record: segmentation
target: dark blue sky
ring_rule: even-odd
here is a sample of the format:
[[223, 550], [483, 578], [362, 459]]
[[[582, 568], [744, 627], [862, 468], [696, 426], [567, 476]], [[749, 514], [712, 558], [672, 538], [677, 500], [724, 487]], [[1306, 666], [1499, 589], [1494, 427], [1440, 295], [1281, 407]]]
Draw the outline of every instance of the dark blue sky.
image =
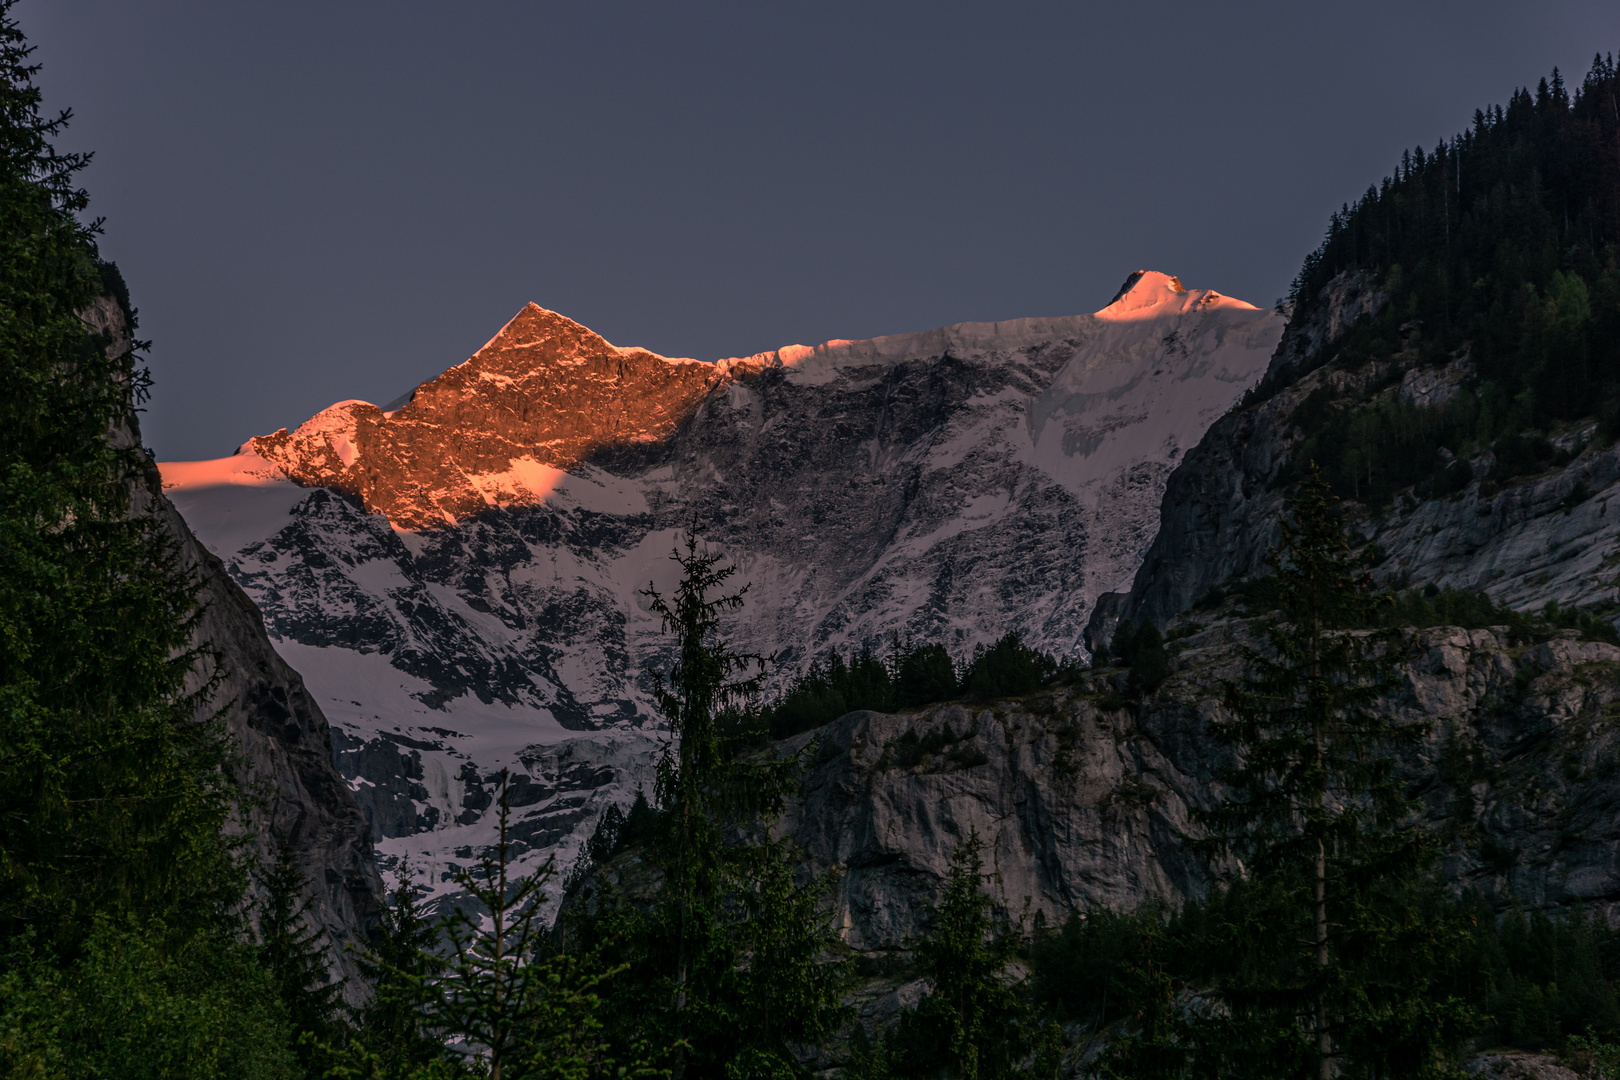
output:
[[346, 397], [383, 402], [472, 353], [529, 299], [575, 317], [614, 341], [703, 359], [978, 320], [1094, 311], [1136, 267], [1159, 269], [1262, 305], [1277, 300], [1332, 212], [1388, 171], [1404, 147], [1431, 145], [1466, 125], [1474, 110], [1559, 66], [1577, 83], [1597, 50], [1620, 49], [1620, 7], [1613, 0], [1303, 3], [779, 3], [223, 2], [216, 0], [22, 0], [15, 12], [38, 49], [47, 104], [77, 113], [65, 147], [97, 152], [85, 180], [140, 311], [157, 383], [144, 434], [162, 459], [212, 457]]

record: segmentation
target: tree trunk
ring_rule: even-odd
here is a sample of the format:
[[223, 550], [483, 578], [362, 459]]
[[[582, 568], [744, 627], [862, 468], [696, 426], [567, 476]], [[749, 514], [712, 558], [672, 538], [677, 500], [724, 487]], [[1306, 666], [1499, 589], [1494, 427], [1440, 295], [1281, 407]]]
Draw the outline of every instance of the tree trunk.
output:
[[[1325, 975], [1330, 962], [1326, 900], [1327, 865], [1324, 839], [1319, 834], [1314, 869], [1314, 918], [1318, 974]], [[1316, 1001], [1316, 1025], [1319, 1080], [1332, 1080], [1332, 1039], [1328, 1024], [1327, 1008], [1323, 989], [1319, 988]], [[1324, 764], [1324, 716], [1315, 720], [1313, 735], [1315, 762], [1322, 785], [1317, 797], [1320, 809], [1325, 819], [1328, 809], [1328, 788], [1325, 776], [1321, 776]], [[1310, 649], [1310, 670], [1313, 682], [1321, 676], [1320, 666], [1322, 627], [1318, 619], [1313, 625]]]
[[[1317, 964], [1320, 972], [1325, 972], [1329, 964], [1328, 927], [1326, 908], [1326, 869], [1325, 846], [1319, 838], [1316, 858], [1314, 895], [1315, 903], [1315, 929], [1317, 949]], [[1332, 1042], [1324, 1000], [1319, 991], [1317, 1000], [1316, 1021], [1319, 1064], [1319, 1080], [1332, 1080]]]

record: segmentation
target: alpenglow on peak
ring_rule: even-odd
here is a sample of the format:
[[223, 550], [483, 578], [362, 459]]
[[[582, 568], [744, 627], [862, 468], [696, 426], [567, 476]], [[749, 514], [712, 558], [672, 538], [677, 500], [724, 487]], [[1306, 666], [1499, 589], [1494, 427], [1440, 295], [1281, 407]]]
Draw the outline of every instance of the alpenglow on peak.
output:
[[1211, 290], [1188, 290], [1176, 276], [1148, 270], [1137, 270], [1128, 277], [1108, 306], [1095, 313], [1098, 318], [1117, 321], [1161, 317], [1176, 313], [1221, 308], [1255, 311], [1255, 306]]

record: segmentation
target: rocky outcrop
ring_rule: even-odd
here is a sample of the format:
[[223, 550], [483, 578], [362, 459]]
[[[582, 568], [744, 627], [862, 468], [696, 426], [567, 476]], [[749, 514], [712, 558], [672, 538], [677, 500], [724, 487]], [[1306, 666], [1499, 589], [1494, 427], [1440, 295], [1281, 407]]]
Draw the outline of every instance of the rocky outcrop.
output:
[[159, 512], [180, 544], [181, 559], [200, 579], [199, 603], [204, 607], [196, 636], [213, 655], [209, 665], [192, 676], [194, 686], [217, 674], [219, 680], [208, 708], [224, 710], [227, 730], [240, 755], [234, 777], [244, 794], [243, 810], [235, 825], [251, 836], [250, 851], [263, 865], [270, 865], [282, 840], [291, 846], [297, 864], [310, 882], [308, 917], [330, 942], [334, 969], [343, 977], [356, 974], [350, 946], [364, 947], [380, 910], [383, 888], [373, 853], [368, 823], [333, 761], [331, 729], [297, 673], [274, 651], [255, 605], [230, 578], [217, 558], [197, 543], [176, 511], [153, 487]]
[[1478, 1055], [1464, 1064], [1464, 1073], [1479, 1080], [1581, 1080], [1583, 1075], [1551, 1055], [1514, 1051], [1502, 1051]]
[[[940, 894], [954, 849], [972, 832], [981, 837], [997, 900], [1011, 917], [1043, 915], [1051, 922], [1098, 907], [1131, 909], [1148, 898], [1199, 897], [1226, 868], [1208, 866], [1186, 843], [1202, 833], [1195, 811], [1219, 798], [1228, 751], [1213, 737], [1211, 724], [1222, 719], [1221, 683], [1242, 676], [1244, 644], [1254, 640], [1254, 624], [1228, 609], [1207, 626], [1178, 620], [1171, 648], [1174, 673], [1158, 691], [1138, 701], [1122, 695], [1124, 674], [1110, 670], [1018, 700], [935, 706], [903, 717], [858, 712], [780, 746], [779, 752], [813, 751], [802, 793], [780, 824], [804, 849], [809, 870], [834, 874], [834, 902], [844, 940], [861, 953], [901, 950], [920, 931], [922, 913]], [[1406, 633], [1397, 677], [1388, 684], [1380, 705], [1401, 723], [1423, 725], [1427, 737], [1402, 766], [1409, 793], [1420, 802], [1422, 820], [1443, 839], [1443, 872], [1457, 889], [1475, 889], [1499, 907], [1564, 908], [1576, 904], [1620, 914], [1620, 647], [1559, 638], [1532, 645], [1510, 643], [1501, 631], [1440, 628]]]
[[[377, 863], [382, 870], [398, 875], [408, 858], [419, 883], [425, 886], [424, 907], [431, 913], [444, 913], [462, 901], [462, 894], [449, 878], [432, 879], [422, 869], [430, 866], [436, 876], [466, 865], [492, 848], [498, 839], [496, 815], [490, 812], [500, 799], [502, 778], [452, 750], [448, 739], [424, 741], [386, 731], [363, 743], [335, 729], [339, 768], [355, 777], [355, 791], [377, 838]], [[508, 849], [512, 874], [541, 873], [549, 864], [555, 876], [545, 890], [547, 918], [560, 898], [563, 881], [577, 858], [581, 844], [610, 806], [629, 807], [639, 788], [650, 788], [660, 741], [636, 732], [569, 739], [557, 743], [525, 746], [513, 753], [505, 768], [510, 819]], [[442, 820], [437, 813], [451, 783], [457, 789], [457, 813]], [[446, 762], [460, 763], [453, 773], [444, 767]]]
[[1171, 731], [1197, 716], [1152, 714], [1140, 719], [1129, 709], [1107, 707], [1085, 691], [1061, 689], [1023, 701], [974, 706], [953, 703], [902, 717], [860, 711], [787, 744], [790, 751], [814, 742], [817, 757], [781, 826], [802, 846], [813, 871], [837, 871], [834, 901], [843, 938], [857, 952], [901, 949], [925, 924], [926, 907], [937, 899], [955, 849], [973, 833], [979, 837], [998, 901], [1011, 916], [1038, 914], [1060, 923], [1069, 912], [1094, 908], [1133, 908], [1146, 898], [1200, 895], [1208, 885], [1205, 871], [1180, 840], [1193, 826], [1188, 810], [1207, 800], [1209, 762], [1204, 751], [1187, 756]]

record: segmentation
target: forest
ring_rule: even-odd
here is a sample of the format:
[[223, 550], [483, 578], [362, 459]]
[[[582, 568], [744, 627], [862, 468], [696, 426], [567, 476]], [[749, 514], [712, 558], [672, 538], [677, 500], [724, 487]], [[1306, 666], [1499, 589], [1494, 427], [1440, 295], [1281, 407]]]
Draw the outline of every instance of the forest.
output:
[[[1321, 388], [1299, 407], [1294, 422], [1308, 432], [1282, 482], [1296, 482], [1314, 460], [1340, 495], [1377, 508], [1414, 485], [1422, 497], [1441, 497], [1462, 489], [1478, 470], [1491, 487], [1565, 463], [1587, 444], [1620, 436], [1620, 103], [1613, 57], [1600, 55], [1573, 94], [1557, 69], [1534, 90], [1518, 89], [1506, 105], [1477, 110], [1471, 128], [1432, 146], [1404, 151], [1397, 171], [1333, 215], [1324, 243], [1306, 259], [1291, 289], [1295, 324], [1309, 320], [1342, 275], [1361, 275], [1387, 297], [1387, 303], [1320, 352], [1314, 362], [1364, 376], [1337, 389]], [[1460, 391], [1440, 405], [1403, 401], [1393, 390], [1407, 370], [1449, 366], [1463, 376]], [[1276, 381], [1255, 393], [1275, 392]]]
[[[1595, 911], [1494, 910], [1481, 896], [1449, 890], [1393, 763], [1424, 732], [1392, 723], [1372, 706], [1403, 662], [1403, 629], [1434, 625], [1499, 626], [1526, 643], [1564, 632], [1614, 643], [1614, 626], [1580, 611], [1507, 611], [1479, 593], [1419, 587], [1381, 594], [1340, 528], [1340, 505], [1446, 475], [1354, 458], [1354, 425], [1374, 425], [1380, 442], [1495, 448], [1499, 477], [1552, 460], [1542, 442], [1559, 425], [1593, 420], [1592, 438], [1612, 438], [1620, 418], [1620, 124], [1613, 64], [1601, 58], [1572, 97], [1559, 77], [1477, 116], [1473, 130], [1404, 159], [1398, 174], [1340, 213], [1295, 285], [1302, 312], [1340, 272], [1366, 269], [1386, 284], [1389, 306], [1341, 340], [1329, 362], [1352, 365], [1405, 348], [1433, 364], [1467, 351], [1478, 375], [1462, 402], [1421, 416], [1381, 402], [1318, 402], [1268, 575], [1201, 600], [1206, 609], [1234, 599], [1259, 630], [1248, 678], [1226, 685], [1215, 737], [1235, 751], [1224, 798], [1199, 812], [1198, 853], [1235, 871], [1204, 897], [1074, 913], [1057, 926], [996, 905], [981, 840], [965, 835], [908, 960], [927, 989], [884, 1027], [857, 1024], [847, 996], [869, 973], [841, 942], [829, 905], [830, 881], [802, 873], [800, 852], [770, 829], [798, 788], [803, 758], [758, 751], [860, 709], [907, 712], [945, 701], [989, 702], [1081, 687], [1110, 709], [1136, 709], [1166, 681], [1173, 644], [1152, 624], [1125, 624], [1089, 668], [1061, 662], [1008, 635], [967, 657], [911, 640], [819, 658], [767, 701], [768, 658], [735, 651], [721, 630], [743, 587], [721, 553], [688, 539], [672, 593], [646, 592], [675, 659], [651, 678], [667, 733], [653, 789], [602, 820], [578, 864], [514, 877], [503, 787], [500, 841], [457, 878], [473, 902], [443, 917], [426, 914], [406, 872], [358, 960], [364, 986], [334, 983], [330, 947], [305, 918], [309, 885], [288, 852], [257, 861], [227, 825], [246, 799], [209, 684], [194, 685], [198, 584], [138, 495], [150, 486], [151, 459], [128, 436], [149, 383], [138, 354], [87, 328], [80, 313], [108, 297], [137, 325], [121, 275], [101, 258], [78, 176], [87, 159], [52, 147], [68, 118], [44, 116], [29, 50], [7, 2], [0, 6], [0, 562], [0, 1074], [8, 1078], [515, 1080], [656, 1077], [690, 1080], [807, 1077], [818, 1046], [842, 1046], [844, 1077], [1454, 1077], [1469, 1046], [1551, 1047], [1595, 1076], [1620, 1076], [1620, 934]], [[900, 768], [965, 753], [949, 728], [890, 748]], [[548, 893], [564, 900], [554, 926], [541, 917]]]

